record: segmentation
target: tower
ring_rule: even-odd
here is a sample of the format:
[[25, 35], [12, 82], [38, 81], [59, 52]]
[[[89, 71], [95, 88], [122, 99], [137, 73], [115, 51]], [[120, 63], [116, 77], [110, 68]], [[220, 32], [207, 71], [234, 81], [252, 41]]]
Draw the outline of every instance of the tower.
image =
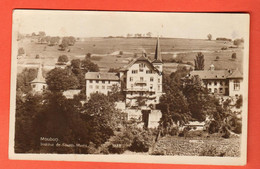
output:
[[40, 64], [38, 70], [37, 77], [31, 82], [30, 83], [34, 92], [43, 92], [47, 87], [46, 81], [42, 74], [42, 64]]
[[158, 36], [157, 40], [154, 59], [152, 62], [152, 63], [154, 66], [155, 67], [162, 73], [163, 69], [162, 66], [163, 64], [161, 54], [161, 50], [159, 41], [159, 37]]

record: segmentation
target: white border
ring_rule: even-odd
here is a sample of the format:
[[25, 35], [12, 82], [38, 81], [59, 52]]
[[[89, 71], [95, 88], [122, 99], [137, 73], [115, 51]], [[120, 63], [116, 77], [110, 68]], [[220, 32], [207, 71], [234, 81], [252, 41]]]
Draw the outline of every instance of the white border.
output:
[[[187, 156], [162, 156], [140, 155], [100, 155], [58, 154], [20, 154], [14, 153], [15, 115], [16, 90], [17, 58], [17, 43], [16, 39], [17, 35], [18, 25], [16, 25], [17, 13], [24, 10], [14, 10], [13, 13], [12, 36], [12, 41], [11, 80], [10, 113], [9, 143], [9, 159], [25, 160], [62, 161], [77, 161], [100, 162], [116, 162], [139, 163], [154, 163], [177, 164], [191, 164], [214, 165], [245, 165], [247, 158], [247, 134], [248, 100], [248, 92], [249, 60], [249, 14], [239, 14], [245, 16], [245, 21], [244, 25], [247, 26], [248, 33], [247, 34], [248, 36], [244, 37], [244, 52], [243, 67], [244, 81], [243, 85], [244, 89], [243, 101], [242, 126], [241, 153], [241, 157], [209, 157]], [[33, 12], [37, 12], [39, 10], [29, 10]], [[86, 11], [78, 11], [81, 12], [88, 12]], [[122, 13], [129, 13], [127, 12], [119, 12]], [[197, 13], [191, 13], [194, 14], [199, 14]]]

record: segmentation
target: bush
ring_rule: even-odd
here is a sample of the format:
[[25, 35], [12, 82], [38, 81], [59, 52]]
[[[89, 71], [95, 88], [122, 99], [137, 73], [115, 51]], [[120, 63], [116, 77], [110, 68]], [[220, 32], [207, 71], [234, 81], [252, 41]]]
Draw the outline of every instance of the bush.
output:
[[131, 151], [140, 152], [148, 152], [149, 148], [151, 145], [152, 141], [152, 137], [150, 137], [148, 132], [146, 131], [143, 132], [138, 134], [134, 137], [131, 147], [129, 148]]
[[25, 54], [25, 52], [23, 48], [22, 47], [18, 49], [18, 56], [20, 56], [24, 54]]
[[119, 51], [119, 55], [123, 55], [123, 51]]
[[222, 47], [221, 50], [227, 50], [227, 47]]
[[199, 155], [202, 156], [219, 156], [220, 154], [218, 152], [216, 147], [212, 145], [206, 145], [202, 150]]
[[68, 56], [66, 55], [61, 55], [60, 57], [59, 55], [58, 62], [64, 62], [65, 63], [69, 61], [68, 58]]
[[231, 58], [234, 59], [236, 59], [236, 53], [232, 53], [232, 54]]
[[37, 54], [35, 57], [35, 59], [39, 59], [41, 57]]
[[219, 60], [221, 58], [218, 56], [217, 55], [215, 60]]
[[208, 130], [209, 134], [217, 133], [219, 130], [220, 125], [219, 124], [218, 122], [214, 120], [215, 121], [212, 121], [209, 125], [209, 126]]

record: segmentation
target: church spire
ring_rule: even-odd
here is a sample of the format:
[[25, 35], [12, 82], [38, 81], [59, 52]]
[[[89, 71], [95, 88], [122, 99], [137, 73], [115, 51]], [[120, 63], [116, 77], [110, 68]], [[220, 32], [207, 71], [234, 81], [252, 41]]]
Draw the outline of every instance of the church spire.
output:
[[155, 58], [154, 62], [162, 62], [161, 53], [161, 51], [159, 42], [159, 38], [158, 36], [157, 41], [155, 52]]

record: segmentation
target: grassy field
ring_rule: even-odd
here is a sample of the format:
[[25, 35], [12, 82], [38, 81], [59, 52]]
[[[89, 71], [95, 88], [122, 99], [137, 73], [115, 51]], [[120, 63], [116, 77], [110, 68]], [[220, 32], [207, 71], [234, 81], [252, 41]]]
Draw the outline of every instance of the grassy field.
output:
[[239, 157], [240, 155], [240, 139], [239, 137], [235, 137], [226, 139], [219, 137], [207, 137], [209, 138], [201, 137], [189, 138], [174, 136], [167, 136], [158, 141], [155, 145], [153, 152], [154, 155], [166, 155], [187, 156], [218, 156]]
[[[70, 59], [79, 58], [84, 58], [87, 53], [91, 53], [93, 62], [97, 63], [102, 71], [107, 71], [110, 67], [117, 68], [125, 65], [136, 55], [140, 56], [144, 50], [147, 53], [148, 57], [153, 58], [157, 38], [86, 38], [85, 41], [77, 41], [74, 46], [70, 46], [70, 52], [58, 50], [58, 46], [48, 46], [45, 44], [38, 44], [28, 39], [24, 39], [18, 42], [18, 46], [24, 48], [26, 53], [26, 57], [18, 60], [18, 64], [23, 65], [33, 64], [41, 61], [48, 66], [53, 66], [56, 62], [59, 56], [63, 54], [67, 55]], [[233, 69], [238, 68], [242, 70], [243, 48], [229, 48], [232, 44], [232, 42], [218, 41], [212, 41], [197, 39], [185, 39], [165, 38], [161, 38], [160, 41], [162, 56], [164, 60], [169, 60], [174, 59], [193, 63], [195, 57], [198, 52], [202, 52], [205, 57], [205, 68], [208, 69], [210, 64], [214, 64], [217, 69], [226, 69], [231, 68]], [[176, 63], [167, 63], [163, 66], [167, 72], [172, 72], [177, 68]], [[231, 56], [234, 51], [237, 55], [237, 60], [231, 60]], [[40, 59], [35, 59], [36, 54], [40, 55]], [[123, 51], [123, 55], [119, 57], [119, 51]], [[222, 50], [220, 49], [227, 46], [227, 50]], [[215, 60], [217, 56], [219, 56], [220, 60]]]

